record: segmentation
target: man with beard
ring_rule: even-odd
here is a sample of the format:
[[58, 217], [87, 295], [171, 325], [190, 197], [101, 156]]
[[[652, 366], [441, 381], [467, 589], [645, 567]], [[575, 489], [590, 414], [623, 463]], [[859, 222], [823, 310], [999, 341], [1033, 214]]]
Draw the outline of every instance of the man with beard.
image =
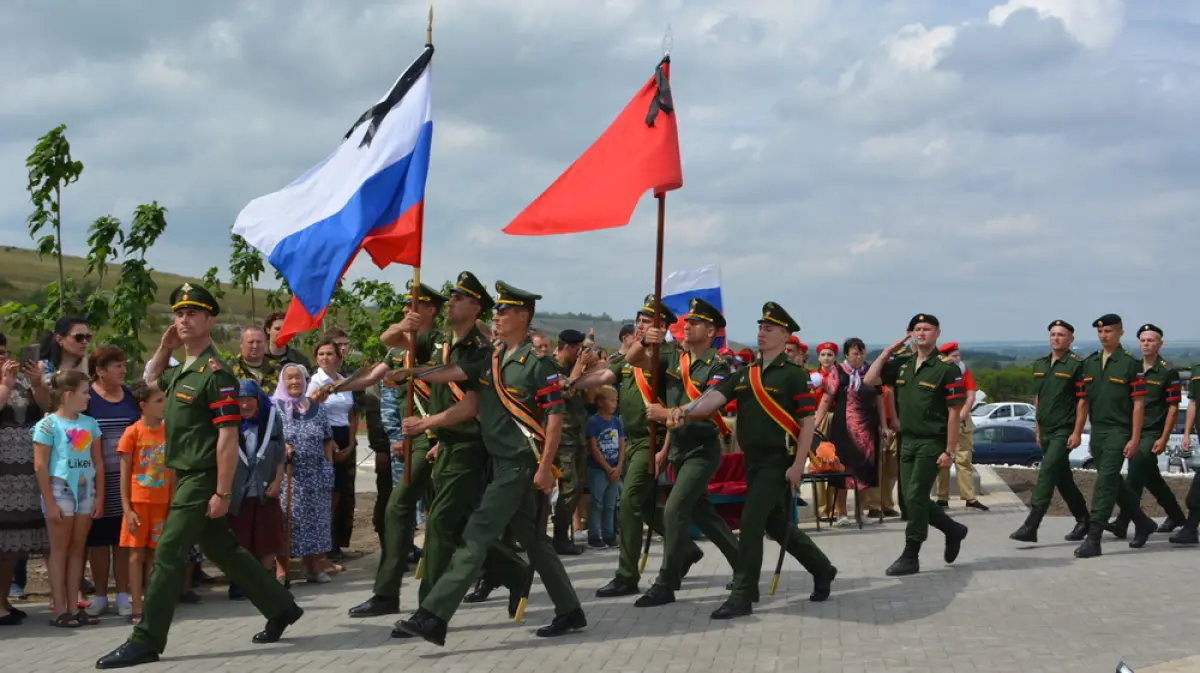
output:
[[[931, 525], [945, 535], [944, 561], [954, 563], [969, 529], [964, 525], [956, 522], [929, 497], [939, 469], [951, 465], [955, 454], [960, 421], [958, 409], [964, 402], [965, 390], [960, 370], [950, 359], [937, 353], [937, 339], [940, 334], [940, 321], [931, 314], [918, 314], [910, 320], [905, 338], [889, 346], [876, 359], [863, 377], [864, 385], [888, 385], [895, 391], [900, 424], [900, 477], [908, 518], [905, 536], [905, 548], [901, 555], [885, 572], [891, 577], [919, 573], [919, 553]], [[915, 345], [911, 353], [897, 354], [911, 337]]]
[[[673, 603], [685, 569], [694, 560], [689, 529], [692, 522], [722, 551], [732, 568], [738, 568], [738, 542], [722, 517], [718, 515], [708, 498], [708, 483], [719, 468], [722, 449], [722, 434], [729, 435], [729, 429], [718, 411], [706, 420], [691, 423], [672, 432], [670, 458], [675, 475], [675, 482], [665, 505], [664, 518], [665, 535], [663, 560], [656, 582], [634, 604], [638, 607], [653, 607]], [[660, 353], [659, 371], [664, 372], [665, 401], [669, 406], [678, 407], [699, 398], [705, 389], [718, 385], [729, 376], [729, 366], [718, 354], [712, 343], [717, 331], [725, 327], [726, 321], [721, 312], [704, 300], [697, 298], [690, 302], [689, 313], [685, 315], [684, 342], [679, 349], [671, 349]], [[648, 327], [643, 338], [632, 346], [627, 355], [628, 362], [635, 367], [648, 369], [653, 365], [649, 345], [663, 342], [666, 329]]]

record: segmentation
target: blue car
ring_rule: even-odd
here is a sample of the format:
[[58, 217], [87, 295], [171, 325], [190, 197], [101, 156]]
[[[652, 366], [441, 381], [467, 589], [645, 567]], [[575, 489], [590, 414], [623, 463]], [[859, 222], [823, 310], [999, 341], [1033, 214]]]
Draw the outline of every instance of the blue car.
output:
[[1008, 422], [995, 422], [976, 427], [974, 431], [974, 445], [973, 460], [975, 464], [1040, 466], [1043, 453], [1036, 441], [1036, 434], [1033, 424], [1022, 421], [1010, 421]]

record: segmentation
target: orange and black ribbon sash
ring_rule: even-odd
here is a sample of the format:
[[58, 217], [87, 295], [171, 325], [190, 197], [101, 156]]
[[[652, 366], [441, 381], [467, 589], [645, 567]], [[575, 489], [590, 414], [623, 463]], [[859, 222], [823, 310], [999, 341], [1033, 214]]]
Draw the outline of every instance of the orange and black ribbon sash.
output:
[[653, 393], [652, 387], [643, 369], [634, 367], [633, 372], [635, 382], [643, 400], [644, 405], [648, 407], [651, 404], [657, 401], [656, 397]]
[[[453, 397], [456, 402], [462, 400], [464, 396], [464, 392], [458, 384], [454, 382], [449, 382], [448, 385]], [[443, 365], [449, 365], [449, 354], [451, 347], [449, 336], [443, 346]]]
[[760, 365], [756, 363], [749, 368], [749, 379], [750, 387], [758, 403], [771, 419], [792, 438], [794, 442], [798, 442], [800, 430], [800, 426], [790, 414], [773, 398], [769, 394], [763, 385]]
[[[701, 392], [691, 377], [690, 370], [692, 365], [690, 354], [686, 351], [682, 351], [679, 362], [682, 382], [683, 382], [685, 393], [690, 400], [694, 401], [701, 396]], [[711, 416], [713, 421], [722, 435], [727, 437], [731, 435], [731, 430], [719, 410]]]
[[501, 352], [499, 348], [493, 352], [492, 363], [492, 383], [502, 404], [514, 419], [522, 426], [529, 431], [539, 444], [545, 442], [545, 432], [543, 426], [521, 402], [508, 390], [503, 381], [501, 367]]

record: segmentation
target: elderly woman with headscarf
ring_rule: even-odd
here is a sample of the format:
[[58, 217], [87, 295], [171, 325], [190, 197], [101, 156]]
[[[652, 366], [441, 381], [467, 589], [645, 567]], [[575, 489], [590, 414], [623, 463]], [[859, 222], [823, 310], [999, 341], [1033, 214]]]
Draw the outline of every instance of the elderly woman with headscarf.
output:
[[[329, 420], [323, 405], [306, 397], [308, 373], [302, 365], [290, 363], [281, 368], [278, 385], [272, 399], [282, 419], [286, 454], [292, 464], [291, 477], [284, 479], [281, 499], [289, 521], [291, 542], [290, 556], [300, 557], [308, 582], [327, 583], [331, 579], [324, 568], [324, 556], [332, 547], [331, 525], [333, 482], [333, 455], [335, 444]], [[289, 569], [278, 563], [277, 574], [282, 580]]]
[[[839, 460], [852, 475], [837, 493], [836, 506], [839, 518], [837, 524], [845, 527], [856, 523], [848, 517], [846, 501], [847, 489], [857, 490], [856, 497], [865, 497], [864, 490], [878, 485], [878, 466], [876, 459], [884, 425], [883, 400], [879, 387], [863, 384], [862, 378], [867, 370], [865, 343], [860, 339], [853, 336], [845, 341], [842, 349], [845, 355], [843, 362], [835, 365], [824, 376], [824, 394], [817, 412], [818, 425], [825, 419], [830, 419], [828, 439], [834, 444]], [[837, 345], [826, 342], [818, 348], [821, 355], [831, 350], [836, 359]]]
[[[239, 435], [239, 459], [234, 481], [228, 516], [229, 524], [239, 544], [262, 562], [268, 569], [272, 567], [276, 556], [284, 551], [282, 512], [279, 499], [282, 486], [286, 453], [284, 443], [283, 422], [278, 411], [255, 380], [241, 380], [238, 399], [242, 420]], [[230, 584], [229, 597], [233, 600], [243, 600], [245, 596], [240, 587]]]

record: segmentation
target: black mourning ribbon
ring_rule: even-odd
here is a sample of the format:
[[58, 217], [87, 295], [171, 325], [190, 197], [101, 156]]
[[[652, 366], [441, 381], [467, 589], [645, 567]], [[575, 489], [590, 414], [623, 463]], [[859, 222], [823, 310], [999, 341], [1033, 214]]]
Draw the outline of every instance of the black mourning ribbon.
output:
[[424, 72], [428, 66], [434, 51], [433, 45], [427, 44], [424, 50], [417, 60], [412, 63], [403, 75], [395, 84], [385, 99], [366, 110], [346, 133], [343, 139], [348, 139], [358, 126], [369, 120], [368, 128], [359, 145], [360, 148], [369, 146], [376, 134], [380, 125], [389, 112], [406, 96], [411, 87]]
[[660, 111], [669, 115], [675, 111], [669, 81], [664, 70], [664, 66], [670, 63], [670, 56], [665, 56], [655, 70], [655, 76], [656, 93], [651, 102], [645, 121], [646, 125], [652, 127]]

